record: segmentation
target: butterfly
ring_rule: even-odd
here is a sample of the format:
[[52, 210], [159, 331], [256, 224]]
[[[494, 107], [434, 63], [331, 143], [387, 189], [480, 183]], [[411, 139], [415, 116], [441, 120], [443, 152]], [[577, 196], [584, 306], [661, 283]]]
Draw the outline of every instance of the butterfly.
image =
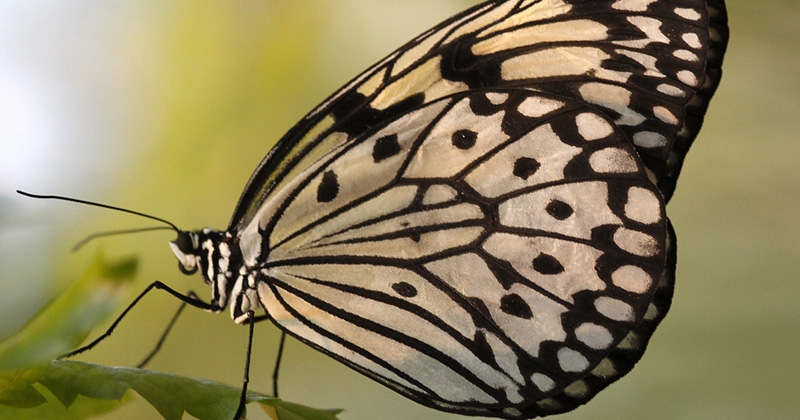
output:
[[263, 159], [246, 185], [226, 230], [181, 231], [171, 246], [184, 273], [200, 272], [212, 291], [210, 310], [229, 310], [235, 322], [252, 324], [256, 312], [290, 335], [414, 401], [442, 411], [519, 420], [573, 410], [632, 369], [670, 305], [675, 273], [675, 235], [665, 212], [685, 156], [699, 130], [710, 99], [719, 82], [728, 33], [723, 0], [512, 0], [481, 3], [425, 32], [352, 80], [297, 123]]

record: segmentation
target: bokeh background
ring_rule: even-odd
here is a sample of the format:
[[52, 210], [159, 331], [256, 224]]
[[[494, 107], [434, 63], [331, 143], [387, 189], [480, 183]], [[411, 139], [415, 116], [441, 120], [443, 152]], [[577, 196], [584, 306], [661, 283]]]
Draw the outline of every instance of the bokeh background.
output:
[[[26, 199], [15, 194], [14, 189], [79, 197], [153, 213], [188, 229], [210, 226], [224, 229], [245, 181], [272, 144], [306, 112], [359, 72], [417, 34], [476, 1], [259, 0], [0, 1], [0, 337], [11, 334], [74, 278], [98, 251], [112, 258], [136, 254], [142, 258], [137, 290], [158, 279], [180, 290], [194, 289], [206, 299], [208, 292], [198, 277], [182, 277], [166, 244], [174, 234], [157, 232], [98, 240], [75, 254], [70, 245], [92, 232], [151, 225], [145, 220], [87, 207]], [[800, 3], [788, 0], [728, 1], [731, 35], [722, 84], [709, 111], [704, 129], [690, 153], [668, 212], [678, 232], [678, 282], [673, 307], [637, 368], [587, 405], [559, 419], [800, 419], [800, 83]], [[456, 419], [461, 417], [432, 411], [405, 399], [293, 340], [288, 340], [280, 388], [285, 399], [318, 407], [342, 407], [342, 420]], [[150, 368], [239, 385], [247, 330], [233, 324], [228, 316], [188, 310]], [[178, 304], [158, 292], [144, 301], [107, 342], [87, 357], [104, 364], [134, 365], [146, 354]], [[256, 330], [252, 388], [268, 392], [278, 336], [276, 328], [262, 323]], [[140, 398], [105, 419], [155, 419], [159, 415]]]

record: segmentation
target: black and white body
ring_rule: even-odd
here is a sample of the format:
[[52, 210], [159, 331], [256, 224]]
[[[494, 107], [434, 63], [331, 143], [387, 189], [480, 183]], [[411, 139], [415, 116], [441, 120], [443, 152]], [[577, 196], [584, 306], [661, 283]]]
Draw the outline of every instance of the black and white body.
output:
[[212, 289], [211, 310], [229, 309], [236, 323], [248, 322], [250, 311], [262, 312], [282, 330], [398, 392], [425, 405], [450, 412], [515, 419], [549, 415], [573, 409], [628, 372], [640, 358], [651, 335], [670, 307], [675, 267], [675, 238], [665, 212], [685, 155], [698, 132], [707, 104], [717, 85], [727, 37], [724, 3], [720, 0], [527, 0], [487, 2], [461, 13], [410, 42], [336, 92], [289, 131], [261, 163], [246, 186], [228, 229], [181, 232], [171, 246], [185, 272], [199, 271]]

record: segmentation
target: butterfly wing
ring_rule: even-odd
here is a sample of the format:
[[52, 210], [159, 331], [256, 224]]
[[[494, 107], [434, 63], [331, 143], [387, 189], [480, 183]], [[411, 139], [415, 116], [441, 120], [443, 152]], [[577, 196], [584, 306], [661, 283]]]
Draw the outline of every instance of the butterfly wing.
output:
[[678, 2], [617, 0], [613, 1], [520, 0], [483, 3], [448, 20], [405, 45], [340, 89], [304, 118], [283, 137], [261, 163], [249, 181], [234, 213], [228, 230], [239, 230], [251, 222], [270, 195], [286, 187], [296, 175], [308, 169], [322, 156], [374, 126], [444, 96], [480, 88], [520, 87], [561, 95], [590, 104], [604, 111], [635, 145], [653, 179], [667, 199], [671, 196], [684, 155], [699, 129], [709, 100], [719, 82], [720, 68], [727, 38], [724, 3], [719, 0], [686, 0]]
[[454, 17], [407, 44], [335, 93], [296, 125], [265, 158], [247, 184], [228, 229], [238, 235], [246, 266], [259, 270], [258, 295], [267, 312], [286, 332], [424, 405], [460, 413], [513, 418], [540, 416], [571, 410], [626, 373], [639, 360], [652, 332], [668, 310], [674, 281], [675, 238], [663, 209], [717, 83], [728, 33], [722, 1], [543, 1], [486, 2]]

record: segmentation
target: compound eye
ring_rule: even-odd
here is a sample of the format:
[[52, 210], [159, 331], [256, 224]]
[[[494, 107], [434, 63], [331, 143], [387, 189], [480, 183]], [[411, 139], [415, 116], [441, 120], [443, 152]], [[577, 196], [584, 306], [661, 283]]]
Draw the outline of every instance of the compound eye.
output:
[[179, 262], [178, 261], [178, 266], [180, 271], [184, 274], [187, 275], [191, 275], [197, 272], [198, 271], [198, 267], [196, 265], [190, 269], [186, 268], [184, 265]]
[[182, 231], [178, 233], [178, 236], [175, 241], [171, 242], [176, 245], [178, 249], [184, 253], [189, 254], [193, 253], [194, 249], [194, 245], [191, 234], [187, 232]]

